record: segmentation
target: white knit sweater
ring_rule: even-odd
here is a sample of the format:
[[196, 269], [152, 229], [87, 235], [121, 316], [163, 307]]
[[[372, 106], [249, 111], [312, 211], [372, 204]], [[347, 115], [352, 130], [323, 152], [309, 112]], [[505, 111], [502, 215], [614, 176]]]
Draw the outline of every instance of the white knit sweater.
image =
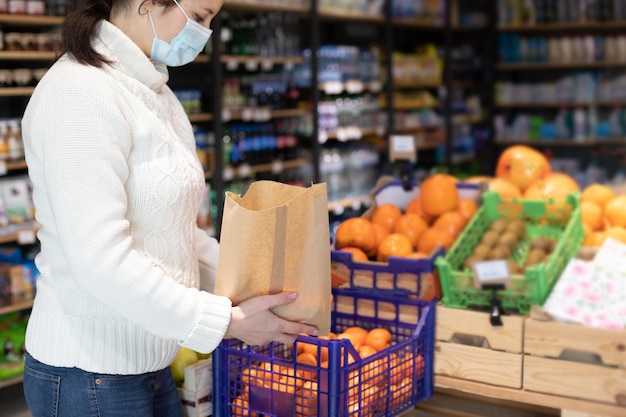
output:
[[65, 57], [56, 62], [39, 83], [27, 107], [22, 123], [26, 155], [37, 219], [42, 224], [38, 235], [42, 248], [35, 261], [41, 272], [34, 307], [27, 327], [26, 348], [37, 360], [53, 366], [76, 367], [93, 372], [113, 374], [136, 374], [163, 369], [170, 364], [181, 345], [202, 352], [212, 351], [221, 340], [230, 322], [231, 300], [198, 289], [213, 290], [219, 244], [198, 228], [195, 223], [204, 186], [204, 174], [196, 155], [192, 129], [182, 107], [167, 85], [168, 73], [166, 67], [151, 62], [129, 38], [109, 22], [103, 21], [99, 27], [94, 45], [97, 51], [115, 63], [102, 69], [81, 65]]

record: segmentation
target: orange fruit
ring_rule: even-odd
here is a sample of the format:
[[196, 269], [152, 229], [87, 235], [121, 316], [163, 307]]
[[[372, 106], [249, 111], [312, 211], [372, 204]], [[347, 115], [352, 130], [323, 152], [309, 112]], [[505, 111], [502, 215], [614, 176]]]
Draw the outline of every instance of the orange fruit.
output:
[[518, 198], [522, 198], [522, 193], [518, 186], [509, 181], [502, 178], [495, 178], [489, 182], [489, 190], [497, 193], [503, 199]]
[[460, 199], [458, 205], [457, 210], [468, 222], [474, 216], [478, 209], [477, 204], [474, 200], [470, 199]]
[[389, 232], [393, 231], [394, 226], [397, 220], [402, 216], [402, 212], [399, 207], [393, 204], [389, 203], [385, 203], [375, 208], [370, 219], [371, 222], [375, 224], [379, 224], [385, 227]]
[[361, 249], [354, 247], [346, 247], [341, 249], [341, 251], [349, 252], [352, 253], [352, 260], [358, 262], [365, 262], [369, 261], [368, 257], [367, 256]]
[[346, 247], [355, 247], [360, 249], [368, 255], [376, 252], [376, 233], [372, 224], [369, 220], [362, 217], [354, 217], [345, 220], [340, 223], [335, 233], [335, 248], [340, 250]]
[[475, 176], [472, 176], [464, 179], [463, 182], [466, 183], [471, 184], [475, 184], [488, 183], [491, 179], [492, 178], [488, 176], [479, 175]]
[[348, 333], [353, 334], [357, 338], [360, 345], [363, 345], [367, 336], [368, 332], [367, 330], [359, 326], [352, 326], [347, 328], [341, 333]]
[[414, 252], [406, 256], [405, 257], [405, 258], [414, 259], [424, 259], [429, 257], [430, 256], [426, 254], [421, 252]]
[[524, 192], [523, 197], [527, 199], [542, 200], [548, 199], [565, 200], [568, 194], [574, 192], [578, 192], [580, 189], [576, 181], [570, 176], [566, 174], [557, 172], [553, 172], [538, 180], [529, 186]]
[[602, 207], [590, 201], [580, 201], [580, 215], [582, 219], [583, 223], [587, 224], [593, 231], [600, 230], [604, 227], [604, 216], [602, 212]]
[[619, 226], [613, 226], [604, 231], [604, 232], [607, 238], [611, 238], [621, 243], [626, 244], [626, 228]]
[[438, 217], [432, 226], [435, 228], [441, 229], [449, 233], [455, 239], [461, 232], [465, 226], [467, 222], [466, 218], [462, 214], [457, 211], [450, 211], [452, 212], [447, 212]]
[[458, 205], [459, 198], [455, 178], [445, 174], [435, 174], [428, 177], [422, 182], [420, 192], [420, 198], [422, 207], [426, 214], [433, 216], [438, 216], [448, 211], [452, 211], [456, 209]]
[[376, 236], [376, 248], [378, 248], [384, 237], [391, 233], [390, 232], [386, 227], [379, 224], [371, 223], [374, 227]]
[[430, 256], [434, 250], [440, 246], [444, 246], [447, 252], [450, 248], [454, 242], [454, 238], [450, 234], [444, 230], [433, 227], [431, 227], [424, 232], [421, 237], [418, 243], [418, 251], [424, 253], [428, 254]]
[[345, 339], [349, 340], [353, 347], [358, 351], [361, 345], [360, 338], [356, 333], [349, 333], [343, 332], [338, 334], [337, 335], [337, 339]]
[[[318, 361], [316, 357], [309, 353], [304, 352], [297, 356], [296, 362], [308, 365], [314, 366], [318, 366]], [[316, 372], [312, 371], [302, 371], [301, 376], [306, 379], [310, 380], [312, 379], [316, 379]]]
[[598, 232], [593, 232], [586, 236], [583, 242], [582, 246], [587, 247], [597, 247], [595, 248], [602, 246], [607, 237], [607, 235], [602, 231], [596, 231]]
[[549, 161], [545, 155], [534, 149], [528, 146], [522, 145], [514, 145], [505, 149], [498, 159], [496, 170], [496, 177], [504, 179], [516, 185], [518, 189], [523, 192], [532, 184], [547, 174], [551, 172]]
[[378, 351], [372, 347], [368, 345], [362, 344], [364, 345], [361, 345], [358, 351], [361, 358], [365, 358], [374, 354]]
[[393, 232], [403, 234], [409, 238], [413, 247], [417, 247], [417, 244], [422, 233], [429, 227], [425, 220], [424, 220], [418, 215], [414, 213], [408, 213], [402, 215], [396, 222]]
[[604, 215], [608, 222], [612, 226], [619, 226], [626, 227], [626, 195], [619, 195], [608, 201], [605, 206], [604, 211]]
[[583, 222], [583, 225], [582, 223], [585, 238], [587, 238], [590, 234], [594, 232], [594, 231], [591, 226]]
[[390, 346], [392, 341], [392, 336], [390, 332], [386, 329], [381, 327], [377, 327], [370, 330], [367, 335], [365, 344], [373, 348], [378, 352]]
[[421, 201], [420, 196], [417, 197], [410, 201], [407, 205], [405, 209], [405, 213], [413, 213], [418, 215], [430, 225], [434, 221], [435, 217], [428, 214], [423, 209]]
[[581, 192], [580, 199], [581, 202], [586, 202], [588, 201], [596, 204], [602, 208], [604, 208], [609, 201], [615, 197], [614, 191], [609, 187], [605, 185], [601, 184], [592, 184], [588, 186]]
[[378, 248], [376, 258], [380, 262], [387, 262], [390, 256], [405, 257], [413, 252], [413, 246], [411, 240], [405, 235], [397, 233], [391, 233], [383, 239]]

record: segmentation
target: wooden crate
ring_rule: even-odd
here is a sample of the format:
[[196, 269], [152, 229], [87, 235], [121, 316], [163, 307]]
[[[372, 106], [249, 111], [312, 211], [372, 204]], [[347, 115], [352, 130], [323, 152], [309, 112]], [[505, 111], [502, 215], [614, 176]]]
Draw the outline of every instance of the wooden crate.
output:
[[438, 304], [436, 319], [435, 366], [434, 373], [438, 375], [505, 387], [516, 388], [522, 388], [523, 348], [523, 338], [524, 318], [520, 316], [502, 316], [503, 326], [494, 327], [489, 322], [489, 313], [450, 308]]
[[185, 417], [207, 417], [212, 415], [212, 400], [213, 392], [212, 377], [213, 373], [212, 368], [212, 361], [210, 357], [184, 369], [184, 378], [185, 376], [184, 388], [178, 388], [178, 392], [182, 403]]
[[[585, 327], [579, 325], [559, 323], [554, 321], [542, 321], [530, 318], [525, 322], [524, 350], [525, 354], [523, 386], [525, 390], [606, 403], [626, 407], [626, 330], [616, 331]], [[622, 415], [626, 415], [625, 407]]]

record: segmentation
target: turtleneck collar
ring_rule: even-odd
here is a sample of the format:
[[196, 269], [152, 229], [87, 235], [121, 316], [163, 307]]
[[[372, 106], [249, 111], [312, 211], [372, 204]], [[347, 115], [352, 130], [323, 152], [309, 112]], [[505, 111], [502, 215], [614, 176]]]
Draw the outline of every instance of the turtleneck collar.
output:
[[113, 24], [103, 19], [96, 31], [94, 42], [94, 48], [113, 63], [112, 65], [127, 75], [137, 80], [151, 89], [157, 92], [166, 84], [169, 78], [168, 70], [165, 65], [151, 61], [144, 53], [129, 37]]

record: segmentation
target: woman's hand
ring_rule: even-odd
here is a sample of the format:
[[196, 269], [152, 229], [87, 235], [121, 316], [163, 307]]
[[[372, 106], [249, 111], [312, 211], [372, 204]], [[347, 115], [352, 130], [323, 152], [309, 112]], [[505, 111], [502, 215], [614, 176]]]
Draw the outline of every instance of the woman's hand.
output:
[[278, 294], [253, 297], [232, 308], [230, 323], [224, 338], [236, 338], [250, 345], [262, 345], [271, 341], [276, 341], [286, 344], [293, 344], [298, 334], [304, 333], [314, 335], [318, 333], [318, 329], [313, 326], [281, 319], [270, 310], [275, 307], [288, 304], [297, 299], [297, 293], [289, 292], [284, 292]]

